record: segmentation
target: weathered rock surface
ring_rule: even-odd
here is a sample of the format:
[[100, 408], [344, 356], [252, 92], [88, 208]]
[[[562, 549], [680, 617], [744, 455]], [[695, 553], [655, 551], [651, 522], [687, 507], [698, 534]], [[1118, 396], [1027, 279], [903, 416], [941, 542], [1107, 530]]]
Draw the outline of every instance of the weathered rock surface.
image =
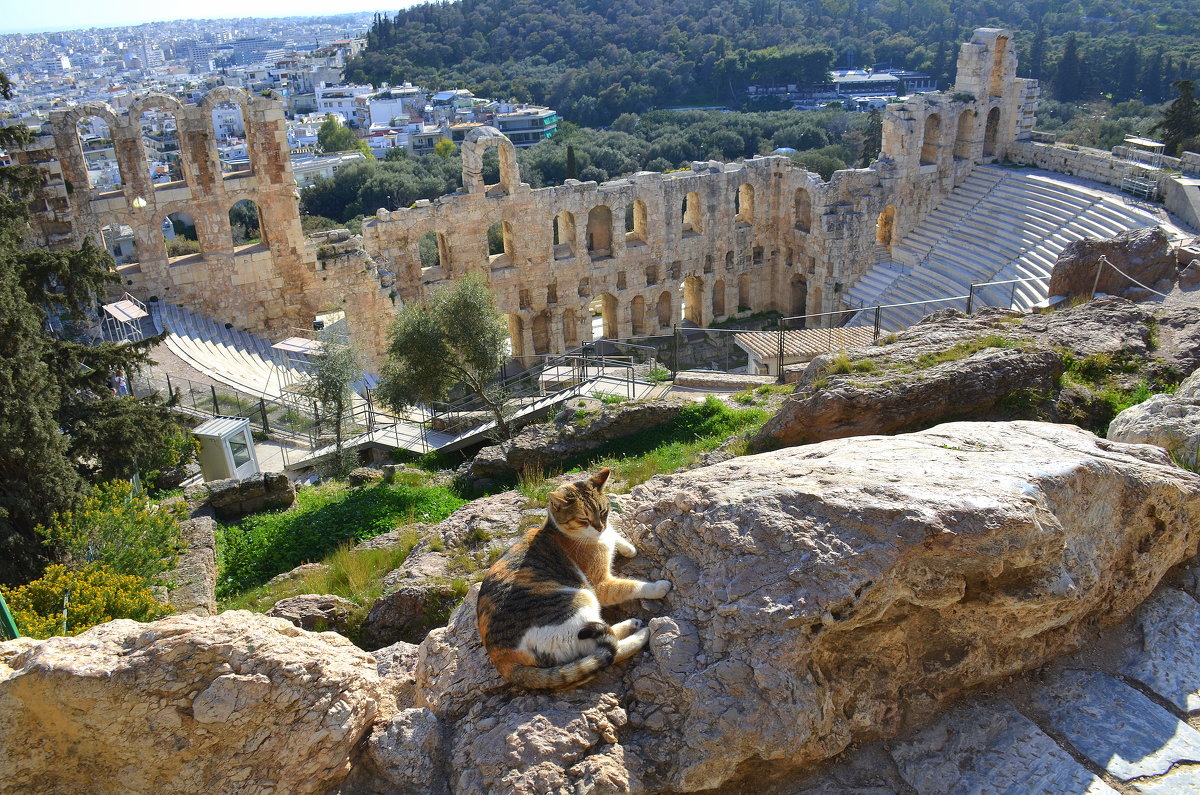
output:
[[418, 660], [418, 645], [406, 642], [399, 642], [372, 652], [376, 660], [378, 673], [382, 680], [382, 688], [394, 697], [397, 704], [410, 705], [413, 700], [413, 691], [415, 683], [415, 673]]
[[[1083, 389], [1059, 384], [1058, 379], [1065, 367], [1064, 352], [1079, 359], [1104, 353], [1112, 360], [1144, 362], [1137, 371], [1124, 374], [1130, 389], [1140, 380], [1177, 380], [1200, 366], [1200, 308], [1137, 304], [1111, 296], [1053, 313], [1024, 315], [989, 308], [970, 316], [950, 309], [933, 314], [885, 344], [848, 350], [848, 357], [871, 371], [842, 374], [824, 374], [833, 357], [823, 355], [811, 362], [795, 391], [753, 440], [760, 450], [855, 435], [907, 432], [950, 420], [990, 420], [1032, 416], [1096, 427], [1113, 417], [1107, 403]], [[957, 347], [1004, 339], [1006, 347], [987, 347], [940, 364], [933, 359]]]
[[[522, 692], [501, 682], [479, 644], [474, 621], [474, 590], [445, 628], [432, 631], [421, 645], [413, 707], [430, 710], [438, 731], [421, 712], [421, 744], [438, 737], [436, 750], [380, 741], [371, 748], [377, 768], [396, 771], [397, 783], [436, 752], [445, 756], [444, 776], [453, 791], [594, 792], [653, 790], [696, 791], [729, 783], [752, 769], [797, 769], [835, 755], [852, 743], [889, 735], [929, 714], [966, 687], [997, 680], [1071, 650], [1093, 625], [1120, 621], [1145, 599], [1168, 568], [1195, 553], [1200, 535], [1200, 476], [1179, 469], [1153, 448], [1115, 444], [1070, 426], [1018, 423], [952, 423], [905, 436], [840, 440], [749, 457], [650, 481], [624, 500], [629, 535], [642, 554], [619, 566], [634, 577], [671, 579], [675, 586], [668, 598], [628, 610], [650, 620], [652, 635], [647, 651], [574, 690], [550, 694]], [[415, 715], [392, 734], [415, 733]]]
[[1158, 394], [1141, 403], [1123, 410], [1111, 423], [1107, 435], [1109, 439], [1120, 442], [1153, 444], [1168, 450], [1182, 463], [1194, 468], [1200, 460], [1200, 370], [1183, 381], [1174, 394]]
[[1158, 226], [1124, 232], [1105, 240], [1084, 239], [1069, 243], [1060, 254], [1051, 273], [1048, 294], [1052, 296], [1090, 296], [1094, 292], [1118, 294], [1137, 285], [1111, 267], [1100, 267], [1099, 282], [1096, 275], [1100, 256], [1105, 256], [1113, 266], [1144, 285], [1151, 286], [1163, 279], [1175, 280], [1177, 270], [1176, 258], [1166, 234]]
[[344, 598], [334, 595], [303, 594], [279, 600], [267, 611], [266, 615], [285, 619], [300, 628], [312, 631], [344, 631], [346, 622], [355, 607], [354, 603]]
[[528, 425], [504, 445], [482, 449], [472, 464], [469, 475], [473, 478], [493, 477], [555, 466], [567, 459], [596, 449], [607, 442], [636, 434], [674, 419], [682, 409], [694, 402], [689, 398], [676, 396], [652, 400], [636, 401], [609, 406], [577, 423], [570, 412], [564, 412], [565, 421]]
[[216, 614], [215, 589], [217, 575], [215, 557], [215, 522], [209, 516], [198, 516], [180, 522], [180, 532], [186, 546], [176, 567], [163, 576], [170, 584], [167, 591], [167, 599], [177, 612], [208, 616]]
[[289, 508], [295, 501], [295, 488], [286, 475], [270, 472], [242, 479], [232, 479], [213, 481], [206, 484], [209, 494], [209, 501], [217, 516], [224, 520], [235, 520], [249, 514], [266, 510]]
[[451, 581], [447, 578], [431, 578], [402, 584], [379, 598], [374, 602], [362, 626], [363, 643], [369, 648], [378, 648], [406, 639], [420, 640], [430, 628], [440, 625], [461, 597], [461, 591], [455, 592]]
[[380, 700], [379, 681], [372, 658], [335, 633], [310, 634], [283, 620], [239, 611], [213, 617], [175, 616], [146, 625], [124, 619], [101, 625], [75, 637], [0, 644], [0, 771], [0, 793], [72, 793], [323, 792], [340, 782], [348, 769], [350, 753], [369, 728]]
[[357, 467], [349, 472], [347, 476], [347, 481], [351, 487], [360, 487], [375, 482], [382, 481], [385, 477], [385, 473], [382, 469], [371, 467]]

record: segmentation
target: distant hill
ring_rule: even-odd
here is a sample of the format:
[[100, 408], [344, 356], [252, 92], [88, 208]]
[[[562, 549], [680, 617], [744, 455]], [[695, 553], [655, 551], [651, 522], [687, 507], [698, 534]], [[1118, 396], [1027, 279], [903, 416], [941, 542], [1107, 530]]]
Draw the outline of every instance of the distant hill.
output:
[[1183, 77], [1200, 78], [1200, 5], [1188, 0], [1145, 0], [1140, 2], [1037, 0], [1025, 4], [982, 0], [733, 0], [726, 2], [675, 0], [461, 0], [417, 6], [374, 19], [367, 50], [349, 64], [347, 75], [356, 80], [420, 83], [432, 88], [463, 86], [486, 96], [549, 104], [573, 121], [589, 126], [605, 125], [622, 113], [683, 105], [745, 106], [745, 86], [819, 81], [830, 67], [851, 62], [855, 65], [886, 64], [933, 74], [944, 88], [952, 79], [958, 48], [978, 26], [1006, 27], [1015, 31], [1021, 74], [1047, 81], [1047, 94], [1063, 101], [1100, 97], [1160, 102], [1172, 97], [1171, 83]]

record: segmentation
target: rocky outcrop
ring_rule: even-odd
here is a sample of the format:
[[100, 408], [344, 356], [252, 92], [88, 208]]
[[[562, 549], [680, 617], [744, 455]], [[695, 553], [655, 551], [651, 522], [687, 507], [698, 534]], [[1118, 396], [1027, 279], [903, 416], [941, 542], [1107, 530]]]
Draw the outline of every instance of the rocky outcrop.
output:
[[381, 469], [370, 467], [357, 467], [349, 472], [347, 476], [347, 481], [351, 487], [360, 487], [384, 480], [385, 476], [385, 472]]
[[[1176, 257], [1165, 233], [1158, 226], [1124, 232], [1105, 240], [1084, 239], [1069, 243], [1060, 254], [1051, 273], [1048, 295], [1065, 297], [1090, 296], [1095, 292], [1118, 295], [1131, 288], [1142, 290], [1129, 277], [1146, 286], [1167, 292], [1177, 277]], [[1098, 262], [1103, 255], [1113, 267], [1102, 266]], [[1160, 280], [1166, 280], [1166, 284], [1155, 286]]]
[[310, 634], [283, 620], [240, 611], [210, 617], [174, 616], [148, 625], [122, 620], [100, 625], [76, 637], [0, 644], [0, 771], [0, 792], [76, 793], [325, 792], [345, 777], [352, 749], [365, 734], [381, 703], [379, 678], [372, 658], [335, 633]]
[[628, 437], [672, 420], [692, 401], [684, 397], [670, 397], [660, 399], [620, 403], [577, 418], [570, 402], [553, 422], [528, 425], [505, 444], [481, 450], [471, 465], [469, 476], [475, 479], [517, 474], [527, 470], [539, 470], [561, 465], [562, 461], [591, 451], [612, 440]]
[[312, 631], [330, 631], [345, 632], [346, 623], [356, 606], [353, 602], [335, 595], [304, 594], [279, 600], [265, 614], [269, 616], [283, 618], [298, 627]]
[[985, 420], [1021, 417], [1073, 422], [1091, 428], [1103, 428], [1113, 413], [1101, 396], [1059, 382], [1070, 355], [1075, 362], [1090, 357], [1107, 360], [1121, 385], [1131, 390], [1140, 380], [1174, 383], [1200, 366], [1200, 308], [1137, 304], [1111, 296], [1053, 313], [1024, 315], [990, 308], [970, 316], [950, 309], [930, 315], [920, 323], [873, 346], [851, 349], [842, 354], [850, 363], [850, 372], [830, 373], [838, 356], [820, 356], [809, 365], [795, 391], [752, 441], [760, 450], [862, 434], [907, 432], [951, 420]]
[[1158, 394], [1141, 403], [1123, 410], [1110, 424], [1107, 436], [1111, 440], [1129, 443], [1153, 444], [1165, 449], [1182, 464], [1194, 468], [1200, 463], [1200, 370], [1187, 378], [1173, 394]]
[[203, 616], [215, 615], [217, 611], [215, 596], [216, 577], [215, 546], [215, 522], [209, 516], [197, 516], [180, 522], [180, 531], [185, 547], [175, 568], [163, 576], [168, 585], [166, 599], [178, 613], [190, 613]]
[[649, 579], [665, 576], [675, 584], [669, 597], [623, 611], [648, 619], [653, 634], [646, 651], [574, 690], [547, 694], [520, 691], [500, 681], [478, 642], [472, 592], [446, 628], [432, 631], [420, 647], [413, 705], [371, 735], [369, 767], [398, 790], [442, 759], [441, 777], [452, 791], [546, 792], [696, 791], [737, 781], [751, 770], [798, 769], [835, 755], [855, 742], [881, 737], [923, 720], [950, 698], [974, 685], [993, 682], [1073, 649], [1092, 625], [1116, 622], [1131, 613], [1172, 565], [1195, 553], [1200, 536], [1200, 477], [1174, 466], [1154, 448], [1109, 442], [1072, 426], [1019, 422], [949, 424], [911, 435], [837, 440], [739, 459], [650, 481], [624, 500], [629, 535], [642, 554], [621, 564], [622, 572]]
[[265, 473], [242, 479], [232, 479], [213, 481], [206, 484], [209, 494], [209, 501], [218, 518], [228, 521], [239, 519], [247, 515], [267, 510], [289, 508], [295, 501], [295, 489], [288, 477], [281, 473]]

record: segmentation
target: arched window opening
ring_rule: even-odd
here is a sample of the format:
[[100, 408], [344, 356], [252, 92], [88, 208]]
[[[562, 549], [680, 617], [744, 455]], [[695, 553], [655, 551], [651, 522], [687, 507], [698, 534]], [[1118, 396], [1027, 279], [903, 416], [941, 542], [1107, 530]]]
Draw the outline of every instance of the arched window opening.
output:
[[101, 228], [101, 235], [104, 247], [112, 255], [117, 266], [139, 262], [136, 239], [132, 227], [126, 224], [111, 224]]
[[200, 253], [201, 249], [194, 220], [189, 213], [178, 211], [163, 217], [162, 230], [165, 247], [168, 258], [182, 257]]
[[810, 192], [804, 188], [800, 188], [795, 191], [794, 204], [794, 227], [799, 231], [806, 233], [810, 233], [812, 226], [812, 202]]
[[645, 267], [645, 277], [646, 285], [649, 286], [657, 284], [659, 279], [658, 276], [658, 267], [656, 264], [652, 264]]
[[524, 344], [523, 329], [523, 323], [520, 315], [514, 314], [507, 314], [509, 335], [507, 347], [511, 356], [515, 358], [519, 358], [526, 355]]
[[712, 308], [714, 319], [722, 319], [726, 316], [725, 301], [726, 283], [719, 279], [714, 282], [712, 290]]
[[260, 221], [260, 214], [256, 203], [248, 199], [244, 199], [235, 203], [230, 209], [228, 215], [232, 238], [232, 244], [235, 248], [249, 245], [253, 245], [265, 242], [262, 232]]
[[493, 268], [505, 267], [512, 263], [514, 254], [512, 228], [510, 223], [506, 221], [498, 221], [488, 228], [487, 235], [489, 266]]
[[617, 299], [609, 293], [604, 293], [595, 297], [589, 304], [589, 309], [592, 319], [592, 325], [593, 339], [604, 338], [615, 339], [619, 337], [618, 315], [617, 308]]
[[992, 69], [989, 82], [989, 94], [994, 97], [1002, 96], [1004, 84], [1004, 67], [1009, 39], [1003, 35], [996, 38]]
[[735, 203], [735, 219], [738, 223], [749, 225], [753, 223], [754, 219], [754, 187], [748, 183], [744, 183], [739, 187]]
[[554, 243], [553, 250], [555, 259], [568, 259], [574, 256], [576, 240], [576, 227], [573, 213], [563, 210], [553, 220]]
[[1000, 108], [992, 108], [989, 112], [986, 120], [983, 150], [983, 156], [994, 156], [996, 153], [996, 145], [1000, 120]]
[[708, 274], [713, 273], [714, 267], [714, 263], [713, 256], [709, 254], [705, 256], [703, 268], [703, 273]]
[[792, 317], [801, 317], [807, 314], [807, 285], [806, 281], [799, 273], [792, 277], [790, 284], [790, 296], [791, 300], [790, 313]]
[[175, 114], [159, 108], [150, 108], [142, 112], [140, 119], [140, 131], [147, 162], [147, 167], [151, 182], [157, 187], [183, 181], [183, 174], [181, 166], [179, 140]]
[[643, 296], [638, 295], [633, 298], [631, 302], [631, 313], [632, 331], [634, 335], [643, 335], [647, 333], [645, 311], [645, 300]]
[[704, 327], [703, 308], [703, 298], [704, 288], [703, 281], [695, 276], [690, 276], [683, 280], [683, 314], [684, 320], [693, 324], [697, 327]]
[[734, 266], [734, 255], [733, 251], [727, 251], [725, 255], [725, 266], [727, 270], [731, 270]]
[[424, 234], [418, 241], [419, 249], [420, 263], [423, 270], [435, 267], [442, 267], [447, 263], [445, 238], [440, 234], [432, 231]]
[[967, 160], [971, 158], [972, 141], [974, 134], [976, 114], [973, 110], [966, 110], [959, 117], [957, 128], [954, 151], [954, 158], [958, 160]]
[[550, 342], [549, 323], [547, 313], [544, 309], [534, 317], [532, 323], [532, 342], [534, 350], [534, 354], [542, 355], [550, 353]]
[[751, 296], [751, 286], [749, 274], [743, 274], [739, 277], [738, 284], [738, 312], [748, 311], [752, 309]]
[[698, 192], [688, 192], [685, 197], [682, 206], [682, 229], [684, 236], [694, 235], [703, 233], [702, 223], [701, 200]]
[[212, 121], [215, 141], [222, 174], [226, 179], [246, 176], [254, 171], [243, 110], [239, 103], [224, 99], [212, 107]]
[[77, 122], [77, 131], [87, 173], [89, 187], [104, 192], [119, 191], [125, 183], [118, 161], [111, 129], [105, 120], [97, 116], [85, 116]]
[[883, 211], [879, 214], [877, 221], [876, 239], [877, 243], [886, 246], [891, 246], [893, 242], [896, 213], [896, 209], [894, 205], [887, 205]]
[[674, 324], [674, 319], [672, 314], [673, 302], [673, 297], [670, 291], [664, 291], [659, 297], [657, 304], [657, 317], [659, 328], [669, 328]]
[[603, 258], [611, 255], [612, 235], [612, 214], [610, 208], [605, 205], [598, 205], [589, 212], [586, 231], [587, 239], [587, 248], [593, 259]]
[[923, 141], [920, 156], [920, 165], [937, 164], [941, 119], [939, 114], [934, 113], [927, 117], [924, 128]]
[[638, 245], [647, 243], [647, 213], [646, 204], [640, 200], [634, 200], [631, 205], [627, 206], [626, 217], [626, 244]]

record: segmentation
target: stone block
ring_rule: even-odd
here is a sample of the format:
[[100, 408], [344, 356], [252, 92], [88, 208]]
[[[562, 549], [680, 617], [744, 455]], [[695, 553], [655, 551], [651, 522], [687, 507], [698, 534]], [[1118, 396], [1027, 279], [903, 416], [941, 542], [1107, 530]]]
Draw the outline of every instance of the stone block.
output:
[[1200, 711], [1200, 603], [1184, 592], [1173, 588], [1161, 588], [1138, 610], [1133, 626], [1141, 635], [1141, 642], [1129, 649], [1120, 673], [1140, 681], [1181, 712]]
[[233, 520], [255, 512], [277, 509], [286, 509], [295, 502], [295, 490], [290, 480], [283, 473], [265, 473], [248, 478], [213, 481], [207, 484], [209, 492], [209, 502], [220, 519]]

